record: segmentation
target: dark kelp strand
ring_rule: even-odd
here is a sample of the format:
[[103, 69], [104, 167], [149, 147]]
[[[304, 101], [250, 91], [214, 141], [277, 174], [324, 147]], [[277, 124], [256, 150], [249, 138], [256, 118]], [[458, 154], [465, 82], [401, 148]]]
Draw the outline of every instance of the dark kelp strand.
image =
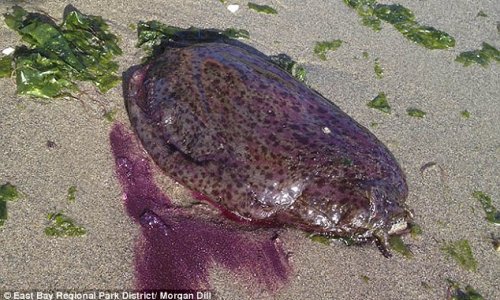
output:
[[255, 3], [249, 2], [248, 3], [248, 8], [254, 11], [265, 14], [276, 14], [278, 13], [277, 10], [270, 6], [266, 5], [260, 5]]

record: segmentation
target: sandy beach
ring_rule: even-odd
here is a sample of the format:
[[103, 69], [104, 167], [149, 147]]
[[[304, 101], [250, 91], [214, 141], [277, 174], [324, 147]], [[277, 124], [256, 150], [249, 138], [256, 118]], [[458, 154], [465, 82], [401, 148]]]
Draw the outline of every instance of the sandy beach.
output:
[[[359, 16], [341, 0], [323, 1], [257, 1], [277, 8], [277, 15], [260, 14], [248, 9], [246, 1], [229, 0], [227, 4], [240, 4], [240, 9], [233, 14], [218, 0], [190, 1], [176, 0], [130, 1], [42, 1], [0, 1], [0, 12], [5, 13], [15, 3], [30, 11], [42, 11], [60, 21], [65, 7], [70, 3], [83, 13], [102, 16], [119, 37], [123, 55], [118, 58], [120, 73], [141, 62], [142, 50], [136, 48], [137, 34], [129, 25], [139, 21], [156, 20], [179, 27], [224, 28], [234, 27], [248, 30], [251, 38], [242, 41], [269, 55], [285, 53], [304, 66], [307, 71], [307, 83], [376, 135], [392, 152], [406, 174], [410, 193], [407, 200], [423, 233], [416, 238], [403, 236], [414, 256], [409, 259], [396, 253], [387, 260], [373, 245], [351, 246], [336, 244], [329, 246], [312, 241], [296, 229], [281, 230], [279, 238], [288, 254], [291, 270], [288, 281], [272, 292], [219, 265], [211, 265], [209, 280], [215, 299], [446, 299], [449, 278], [464, 287], [469, 284], [487, 299], [500, 299], [500, 254], [492, 244], [492, 236], [500, 238], [500, 227], [488, 222], [480, 202], [471, 195], [478, 190], [490, 196], [495, 207], [500, 208], [500, 65], [494, 62], [487, 68], [476, 65], [465, 67], [454, 59], [462, 52], [480, 48], [484, 41], [500, 49], [500, 8], [497, 1], [395, 1], [414, 12], [418, 22], [446, 32], [456, 39], [456, 47], [445, 50], [429, 50], [408, 40], [385, 21], [379, 33], [362, 25]], [[115, 120], [131, 130], [120, 85], [104, 95], [98, 95], [89, 88], [90, 98], [39, 101], [16, 95], [15, 79], [0, 79], [0, 185], [6, 182], [16, 185], [23, 196], [16, 202], [8, 202], [8, 219], [0, 230], [0, 300], [9, 291], [102, 290], [134, 290], [136, 246], [141, 233], [140, 226], [127, 215], [122, 198], [122, 189], [115, 173], [115, 163], [110, 147], [109, 135], [114, 124], [104, 119], [101, 103], [117, 112]], [[62, 211], [88, 230], [84, 237], [52, 238], [44, 234], [48, 213]], [[465, 270], [442, 250], [445, 244], [464, 239], [468, 240], [477, 263], [477, 271]], [[181, 205], [192, 201], [190, 194], [155, 168], [155, 177], [162, 190], [172, 201]], [[313, 53], [315, 42], [338, 39], [344, 42], [336, 51], [328, 52], [326, 62]], [[0, 26], [0, 50], [21, 44], [19, 36], [2, 22]], [[390, 115], [368, 107], [366, 103], [384, 91], [393, 110]], [[424, 118], [410, 117], [407, 108], [417, 108], [427, 113]], [[76, 201], [69, 204], [67, 196], [69, 186], [77, 186]], [[377, 58], [383, 69], [383, 78], [377, 79], [373, 68]], [[465, 110], [471, 113], [468, 119], [460, 114]], [[55, 142], [55, 147], [47, 147], [47, 141]], [[476, 16], [481, 10], [487, 17]]]

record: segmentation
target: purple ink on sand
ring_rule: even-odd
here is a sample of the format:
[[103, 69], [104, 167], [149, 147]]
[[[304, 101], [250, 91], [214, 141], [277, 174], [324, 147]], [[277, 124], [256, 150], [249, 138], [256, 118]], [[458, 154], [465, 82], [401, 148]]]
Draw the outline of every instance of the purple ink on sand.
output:
[[279, 239], [274, 238], [271, 232], [259, 234], [229, 226], [225, 223], [216, 223], [189, 215], [184, 210], [176, 208], [154, 183], [150, 161], [133, 135], [120, 124], [115, 124], [110, 134], [111, 147], [115, 160], [116, 174], [123, 188], [125, 205], [128, 215], [142, 226], [142, 236], [136, 251], [136, 269], [137, 287], [141, 290], [192, 290], [209, 289], [209, 270], [215, 264], [227, 268], [240, 275], [254, 278], [271, 292], [282, 286], [287, 280], [290, 269], [286, 254], [281, 245]]

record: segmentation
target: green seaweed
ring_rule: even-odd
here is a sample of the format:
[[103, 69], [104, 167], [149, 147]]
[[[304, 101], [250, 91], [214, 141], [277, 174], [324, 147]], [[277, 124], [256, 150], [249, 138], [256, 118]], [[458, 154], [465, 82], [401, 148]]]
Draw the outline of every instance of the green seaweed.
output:
[[480, 202], [486, 214], [486, 219], [490, 222], [494, 224], [500, 224], [500, 211], [497, 210], [492, 204], [492, 200], [490, 196], [481, 191], [474, 191], [472, 195], [475, 198]]
[[404, 36], [410, 40], [429, 49], [445, 49], [455, 46], [455, 39], [448, 34], [433, 27], [420, 25], [415, 19], [414, 13], [402, 5], [396, 4], [379, 4], [374, 0], [344, 0], [344, 3], [355, 10], [362, 19], [362, 23], [376, 31], [381, 31], [381, 20], [391, 24]]
[[376, 60], [375, 58], [374, 69], [376, 77], [376, 78], [381, 79], [383, 78], [383, 69], [380, 64], [378, 57]]
[[12, 201], [16, 201], [19, 199], [20, 195], [19, 191], [18, 191], [17, 187], [8, 182], [0, 186], [0, 227], [2, 227], [8, 218], [7, 202]]
[[191, 41], [200, 42], [217, 40], [245, 38], [249, 38], [250, 36], [249, 31], [242, 29], [230, 28], [223, 30], [212, 29], [206, 30], [194, 27], [190, 27], [186, 29], [174, 26], [167, 25], [157, 21], [140, 21], [137, 25], [138, 43], [137, 41], [136, 47], [141, 48], [145, 51], [146, 55], [143, 60], [147, 61], [164, 50], [163, 46], [165, 42], [182, 40], [180, 41]]
[[373, 0], [344, 0], [345, 3], [352, 8], [354, 8], [358, 14], [362, 19], [362, 24], [371, 28], [376, 31], [381, 30], [381, 21], [374, 13], [373, 6], [377, 3]]
[[270, 6], [266, 5], [260, 5], [255, 3], [249, 2], [248, 3], [248, 8], [257, 12], [267, 14], [276, 14], [278, 13], [277, 10]]
[[272, 62], [279, 66], [290, 74], [294, 77], [300, 81], [304, 82], [306, 79], [306, 75], [307, 73], [304, 67], [302, 66], [285, 54], [279, 54], [277, 55], [273, 55], [269, 57]]
[[19, 6], [15, 6], [11, 8], [13, 9], [11, 14], [4, 14], [4, 20], [6, 24], [9, 28], [19, 28], [22, 26], [23, 20], [28, 14], [28, 12], [21, 7]]
[[106, 120], [110, 122], [114, 122], [114, 121], [116, 117], [117, 111], [115, 110], [108, 110], [103, 114], [105, 115], [103, 115]]
[[53, 98], [68, 95], [79, 90], [76, 85], [71, 79], [73, 76], [68, 74], [74, 71], [65, 63], [61, 60], [57, 59], [48, 58], [37, 52], [23, 47], [17, 49], [15, 61], [16, 67], [16, 73], [17, 93], [19, 94], [42, 98]]
[[460, 114], [464, 119], [469, 119], [471, 115], [469, 111], [465, 110], [463, 111], [461, 111]]
[[130, 30], [135, 31], [137, 30], [137, 24], [133, 23], [129, 23], [131, 24], [127, 24], [129, 25], [127, 26]]
[[5, 201], [0, 200], [0, 227], [2, 227], [7, 219], [8, 218], [7, 207], [7, 202]]
[[70, 94], [79, 91], [76, 82], [81, 81], [91, 81], [97, 88], [103, 94], [119, 83], [120, 78], [117, 74], [118, 64], [113, 59], [123, 51], [117, 46], [118, 38], [108, 31], [108, 26], [101, 17], [82, 14], [75, 9], [66, 14], [62, 23], [58, 25], [51, 21], [50, 17], [36, 13], [30, 13], [18, 6], [14, 6], [11, 13], [4, 14], [5, 22], [9, 28], [19, 33], [27, 46], [17, 47], [13, 55], [15, 67], [17, 90], [19, 94], [42, 98], [53, 98]]
[[68, 202], [72, 203], [76, 201], [76, 197], [77, 187], [75, 185], [68, 187], [67, 198]]
[[415, 239], [423, 233], [422, 229], [420, 225], [414, 223], [410, 223], [409, 225], [410, 233], [411, 237]]
[[362, 56], [364, 59], [368, 59], [369, 57], [369, 53], [365, 51], [362, 52]]
[[388, 242], [392, 250], [396, 251], [402, 255], [406, 258], [412, 258], [413, 254], [409, 249], [404, 243], [401, 237], [402, 236], [394, 235], [389, 237]]
[[441, 250], [447, 254], [459, 264], [463, 268], [467, 270], [475, 272], [477, 269], [477, 262], [474, 257], [472, 250], [469, 244], [468, 240], [462, 239], [464, 240], [460, 240], [453, 242], [451, 242], [442, 247]]
[[369, 283], [370, 279], [368, 276], [364, 275], [360, 275], [361, 279], [366, 283]]
[[375, 31], [380, 31], [382, 28], [380, 19], [373, 15], [364, 15], [366, 16], [361, 16], [362, 18], [362, 23], [363, 25], [371, 28]]
[[484, 297], [471, 286], [470, 285], [466, 285], [465, 290], [461, 289], [458, 283], [450, 279], [447, 279], [448, 285], [448, 299], [451, 300], [484, 300]]
[[9, 56], [5, 56], [1, 58], [0, 59], [0, 78], [10, 77], [13, 71], [12, 62], [13, 64], [13, 58], [10, 54]]
[[241, 38], [248, 39], [250, 38], [250, 32], [244, 29], [229, 28], [222, 31], [223, 32], [221, 33], [230, 38], [237, 39]]
[[50, 221], [50, 225], [46, 227], [44, 231], [47, 236], [58, 237], [73, 237], [82, 236], [86, 234], [86, 230], [84, 227], [75, 225], [73, 220], [60, 212], [56, 213], [52, 213], [48, 214], [48, 220]]
[[337, 40], [328, 41], [316, 42], [314, 49], [314, 53], [322, 60], [326, 60], [327, 59], [326, 54], [327, 51], [333, 51], [337, 49], [341, 46], [343, 42], [342, 41], [337, 39]]
[[20, 195], [18, 191], [17, 187], [8, 182], [0, 186], [0, 201], [16, 201], [19, 197]]
[[386, 96], [384, 92], [380, 92], [374, 99], [369, 102], [368, 102], [367, 106], [371, 108], [377, 109], [381, 111], [386, 113], [390, 113], [391, 111], [391, 109]]
[[424, 118], [426, 114], [425, 112], [419, 109], [415, 108], [408, 108], [407, 110], [407, 114], [410, 116], [418, 118]]
[[324, 235], [316, 234], [310, 234], [309, 237], [311, 241], [320, 243], [326, 245], [330, 245], [332, 240], [330, 237]]
[[181, 27], [170, 26], [157, 21], [139, 21], [137, 25], [138, 41], [136, 47], [142, 48], [148, 55], [152, 54], [156, 47], [160, 46], [162, 42], [166, 40], [170, 40], [175, 37], [177, 33], [183, 31]]
[[477, 15], [477, 17], [488, 17], [488, 16], [484, 11], [480, 10]]
[[479, 49], [460, 53], [456, 58], [455, 61], [461, 63], [466, 67], [471, 65], [474, 63], [478, 64], [486, 68], [490, 63], [492, 61], [500, 62], [500, 51], [493, 46], [483, 41], [482, 45], [482, 49]]

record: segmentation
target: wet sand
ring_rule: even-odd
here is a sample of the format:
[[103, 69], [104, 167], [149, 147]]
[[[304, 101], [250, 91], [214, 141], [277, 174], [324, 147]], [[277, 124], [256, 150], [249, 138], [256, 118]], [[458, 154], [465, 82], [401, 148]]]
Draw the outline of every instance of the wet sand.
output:
[[[475, 190], [481, 190], [491, 196], [496, 207], [500, 207], [499, 129], [500, 69], [498, 63], [486, 68], [475, 66], [465, 68], [453, 60], [461, 52], [480, 48], [484, 40], [500, 49], [500, 35], [497, 29], [500, 11], [496, 1], [455, 1], [451, 4], [443, 1], [396, 1], [414, 12], [421, 24], [433, 26], [455, 37], [457, 46], [448, 50], [428, 50], [409, 41], [386, 22], [378, 33], [362, 25], [355, 12], [340, 1], [311, 1], [305, 6], [296, 1], [270, 1], [258, 3], [271, 5], [278, 10], [278, 15], [264, 15], [248, 10], [244, 1], [227, 1], [241, 6], [234, 15], [218, 1], [84, 1], [24, 1], [20, 4], [29, 11], [40, 10], [60, 19], [65, 6], [71, 3], [83, 13], [101, 15], [120, 38], [124, 54], [119, 59], [121, 71], [139, 63], [142, 52], [135, 48], [136, 33], [127, 26], [142, 20], [155, 20], [181, 27], [225, 28], [232, 27], [247, 29], [251, 36], [247, 43], [267, 54], [286, 53], [307, 68], [307, 83], [371, 131], [390, 148], [406, 173], [410, 192], [407, 202], [414, 211], [416, 223], [422, 227], [424, 233], [417, 239], [404, 237], [415, 257], [407, 259], [397, 254], [386, 260], [373, 245], [347, 247], [343, 245], [326, 246], [309, 240], [299, 230], [287, 229], [280, 233], [285, 250], [291, 252], [290, 263], [293, 270], [289, 282], [273, 294], [220, 266], [214, 266], [209, 279], [218, 299], [442, 299], [446, 298], [447, 278], [472, 286], [488, 299], [500, 299], [500, 256], [491, 245], [491, 234], [500, 235], [500, 228], [487, 222], [480, 203], [470, 195]], [[123, 205], [121, 188], [116, 178], [109, 140], [112, 124], [103, 118], [101, 107], [87, 97], [82, 102], [62, 98], [47, 103], [16, 96], [13, 79], [0, 79], [0, 151], [1, 155], [0, 184], [8, 181], [17, 186], [24, 196], [19, 202], [8, 203], [9, 219], [0, 231], [0, 291], [29, 290], [130, 290], [134, 288], [134, 250], [141, 229], [127, 215]], [[48, 213], [62, 210], [88, 229], [88, 235], [80, 238], [48, 238], [44, 233]], [[441, 249], [445, 242], [468, 239], [479, 267], [476, 272], [466, 271], [445, 255]], [[103, 97], [89, 91], [92, 97], [117, 111], [117, 121], [129, 125], [120, 87], [116, 87]], [[191, 201], [189, 194], [178, 185], [157, 173], [157, 181], [171, 199], [181, 204]], [[328, 60], [322, 61], [312, 53], [315, 41], [340, 39], [345, 42], [338, 50], [327, 54]], [[386, 92], [393, 112], [389, 116], [365, 105], [380, 92]], [[3, 24], [0, 28], [0, 49], [20, 44], [18, 35]], [[422, 120], [408, 116], [405, 109], [415, 107], [428, 113]], [[68, 188], [73, 185], [78, 187], [76, 203], [66, 202]], [[373, 69], [376, 57], [384, 69], [384, 78], [377, 79]], [[0, 6], [2, 13], [19, 1], [1, 1]], [[421, 173], [420, 168], [431, 161], [437, 164]], [[465, 120], [459, 113], [467, 109], [472, 116]], [[56, 143], [54, 149], [46, 146], [48, 139]], [[488, 17], [476, 17], [479, 11], [485, 12]], [[365, 50], [370, 58], [362, 58]]]

